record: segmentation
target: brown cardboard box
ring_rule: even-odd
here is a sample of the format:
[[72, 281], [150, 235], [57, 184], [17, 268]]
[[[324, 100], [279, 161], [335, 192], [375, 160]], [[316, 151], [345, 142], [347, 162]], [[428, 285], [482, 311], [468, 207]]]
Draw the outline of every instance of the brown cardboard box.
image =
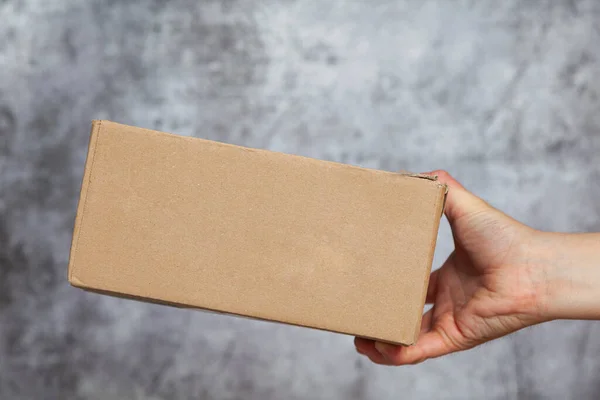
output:
[[446, 187], [432, 179], [374, 170], [158, 132], [105, 121], [94, 121], [76, 220], [69, 264], [69, 280], [74, 286], [103, 293], [186, 307], [217, 311], [366, 337], [394, 343], [413, 344], [418, 333]]

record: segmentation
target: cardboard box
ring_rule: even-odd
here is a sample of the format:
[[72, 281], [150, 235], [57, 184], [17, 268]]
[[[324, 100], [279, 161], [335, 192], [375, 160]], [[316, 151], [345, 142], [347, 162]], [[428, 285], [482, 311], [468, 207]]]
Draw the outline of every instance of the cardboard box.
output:
[[413, 344], [418, 334], [446, 187], [430, 178], [375, 170], [180, 136], [103, 121], [94, 121], [76, 219], [69, 264], [69, 280], [72, 285], [92, 291], [185, 307], [209, 310], [315, 328], [396, 343]]

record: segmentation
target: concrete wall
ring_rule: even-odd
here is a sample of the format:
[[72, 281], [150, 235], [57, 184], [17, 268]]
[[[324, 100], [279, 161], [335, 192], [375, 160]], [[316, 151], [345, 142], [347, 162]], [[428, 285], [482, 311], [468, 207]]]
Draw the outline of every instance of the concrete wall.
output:
[[[102, 118], [194, 136], [390, 170], [447, 168], [469, 188], [509, 214], [537, 228], [566, 231], [600, 231], [600, 4], [596, 1], [535, 1], [239, 0], [114, 1], [0, 0], [0, 399], [485, 399], [597, 398], [600, 388], [600, 327], [599, 323], [557, 322], [535, 327], [476, 349], [409, 368], [375, 367], [356, 355], [350, 337], [186, 311], [87, 294], [66, 285], [66, 264], [91, 119]], [[443, 225], [435, 261], [438, 266], [453, 247], [447, 224]]]

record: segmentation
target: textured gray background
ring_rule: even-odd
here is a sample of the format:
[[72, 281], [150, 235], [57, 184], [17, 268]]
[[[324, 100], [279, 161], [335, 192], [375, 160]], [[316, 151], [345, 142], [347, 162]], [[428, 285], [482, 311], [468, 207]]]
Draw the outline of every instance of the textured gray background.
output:
[[[557, 322], [539, 326], [470, 351], [406, 368], [375, 367], [356, 355], [350, 338], [326, 333], [186, 311], [87, 294], [67, 286], [65, 270], [91, 119], [102, 118], [184, 134], [390, 170], [447, 168], [467, 186], [503, 210], [536, 227], [551, 230], [600, 230], [600, 9], [598, 1], [414, 1], [394, 0], [111, 1], [1, 0], [0, 5], [0, 399], [481, 399], [596, 398], [600, 392], [600, 327], [599, 323]], [[435, 265], [451, 251], [449, 228], [443, 225]]]

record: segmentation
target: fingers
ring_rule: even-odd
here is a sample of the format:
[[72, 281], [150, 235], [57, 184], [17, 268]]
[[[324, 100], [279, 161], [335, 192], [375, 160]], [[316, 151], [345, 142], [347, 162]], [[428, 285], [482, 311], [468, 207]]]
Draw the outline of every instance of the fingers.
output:
[[459, 182], [446, 171], [444, 170], [433, 170], [435, 171], [427, 172], [423, 173], [423, 175], [433, 176], [437, 176], [438, 181], [445, 184], [450, 188], [457, 189], [466, 190], [463, 185]]
[[[425, 360], [425, 359], [442, 355], [431, 351], [425, 351], [432, 348], [427, 335], [431, 330], [433, 322], [433, 308], [422, 317], [421, 332], [417, 345], [409, 347], [398, 346], [376, 342], [372, 340], [356, 337], [354, 341], [357, 352], [368, 357], [372, 362], [382, 365], [396, 365], [415, 364]], [[418, 350], [413, 350], [418, 347], [425, 349]]]
[[384, 365], [393, 365], [387, 361], [387, 360], [375, 347], [375, 341], [356, 337], [354, 341], [356, 349], [358, 353], [366, 356], [373, 362], [377, 364]]
[[438, 331], [434, 330], [430, 330], [421, 334], [416, 344], [412, 346], [398, 346], [380, 342], [376, 342], [374, 346], [383, 357], [384, 361], [391, 365], [412, 365], [420, 363], [428, 359], [437, 357], [451, 353], [454, 349], [451, 349]]
[[412, 346], [408, 346], [394, 345], [361, 338], [355, 338], [355, 345], [358, 352], [368, 357], [372, 362], [383, 365], [393, 365], [397, 366], [418, 364], [428, 359], [439, 357], [460, 350], [448, 340], [442, 329], [434, 326], [434, 308], [423, 315], [420, 335], [416, 344]]
[[446, 184], [449, 188], [444, 212], [451, 225], [460, 218], [465, 215], [481, 211], [482, 211], [491, 207], [481, 199], [467, 190], [455, 179], [447, 172], [442, 170], [428, 172], [423, 175], [437, 176], [439, 182]]

